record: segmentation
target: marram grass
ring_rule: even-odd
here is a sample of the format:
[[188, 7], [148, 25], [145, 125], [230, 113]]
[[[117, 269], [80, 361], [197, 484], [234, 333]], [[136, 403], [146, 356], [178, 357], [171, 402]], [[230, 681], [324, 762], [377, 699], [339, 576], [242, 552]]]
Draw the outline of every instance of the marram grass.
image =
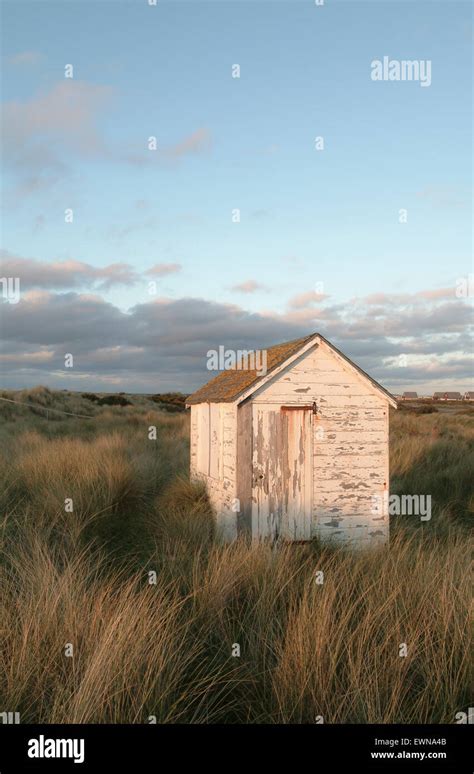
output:
[[[474, 425], [473, 415], [393, 415], [391, 438], [392, 485], [395, 491], [432, 493], [433, 519], [421, 525], [411, 516], [393, 523], [391, 547], [356, 554], [312, 544], [305, 546], [249, 545], [241, 540], [225, 547], [214, 543], [212, 515], [203, 488], [188, 481], [188, 418], [183, 415], [165, 415], [143, 399], [128, 407], [89, 408], [92, 419], [57, 418], [51, 421], [26, 409], [19, 415], [7, 408], [2, 423], [1, 491], [0, 710], [20, 712], [22, 723], [150, 722], [225, 723], [449, 723], [469, 705], [471, 635], [469, 618], [471, 541], [467, 523], [472, 511], [470, 487]], [[73, 395], [38, 391], [36, 400], [82, 414], [84, 401]], [[149, 425], [157, 426], [157, 441], [147, 439]], [[73, 499], [73, 512], [65, 511], [65, 498]]]

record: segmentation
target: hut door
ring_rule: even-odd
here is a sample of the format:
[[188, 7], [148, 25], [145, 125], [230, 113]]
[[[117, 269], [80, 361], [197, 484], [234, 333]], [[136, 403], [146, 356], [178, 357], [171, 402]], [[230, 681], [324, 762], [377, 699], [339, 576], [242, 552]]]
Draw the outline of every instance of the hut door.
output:
[[254, 537], [284, 538], [290, 540], [309, 540], [311, 535], [312, 477], [312, 444], [311, 440], [312, 412], [305, 407], [299, 408], [253, 404], [253, 468], [252, 491], [252, 533]]

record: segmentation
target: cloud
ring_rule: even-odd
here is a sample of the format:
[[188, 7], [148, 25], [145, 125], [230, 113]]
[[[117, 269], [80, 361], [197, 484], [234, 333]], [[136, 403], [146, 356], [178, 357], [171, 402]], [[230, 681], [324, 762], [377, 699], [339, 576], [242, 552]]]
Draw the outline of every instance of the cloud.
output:
[[0, 264], [2, 276], [20, 278], [20, 286], [22, 290], [33, 288], [56, 289], [54, 290], [90, 287], [103, 291], [108, 289], [115, 285], [134, 285], [140, 278], [128, 263], [115, 263], [102, 267], [95, 267], [89, 264], [75, 260], [54, 261], [48, 262], [17, 256], [0, 249]]
[[[364, 298], [322, 307], [296, 309], [284, 314], [273, 312], [251, 312], [238, 305], [220, 303], [199, 298], [160, 299], [138, 304], [126, 312], [103, 300], [100, 295], [33, 289], [23, 294], [19, 304], [1, 303], [0, 312], [5, 346], [2, 352], [9, 357], [9, 375], [5, 387], [46, 382], [52, 385], [96, 389], [112, 385], [117, 389], [151, 392], [175, 388], [188, 393], [210, 378], [205, 364], [207, 351], [222, 345], [230, 349], [262, 348], [319, 331], [386, 387], [393, 389], [429, 384], [457, 388], [468, 387], [471, 374], [469, 327], [472, 319], [468, 304], [460, 300], [448, 302], [430, 299], [422, 304], [368, 308]], [[64, 369], [64, 354], [74, 354], [74, 370]], [[408, 365], [402, 368], [398, 359], [401, 354], [408, 356]], [[52, 278], [60, 285], [61, 277], [53, 273]]]
[[289, 307], [295, 309], [303, 309], [309, 307], [326, 299], [330, 297], [325, 294], [312, 291], [308, 291], [292, 297], [289, 302]]
[[54, 352], [51, 350], [39, 350], [32, 352], [12, 353], [0, 354], [0, 363], [24, 366], [33, 366], [39, 364], [51, 364], [54, 357]]
[[380, 292], [371, 294], [360, 300], [369, 305], [399, 306], [408, 305], [416, 305], [428, 301], [439, 299], [456, 299], [456, 288], [454, 285], [450, 287], [435, 289], [422, 290], [412, 294], [388, 294]]
[[8, 160], [8, 170], [17, 177], [14, 199], [18, 199], [51, 188], [70, 174], [70, 158], [93, 158], [125, 164], [143, 165], [158, 161], [164, 163], [177, 162], [187, 155], [205, 153], [211, 146], [211, 134], [208, 128], [198, 128], [178, 142], [153, 152], [147, 150], [145, 141], [142, 153], [130, 152], [124, 147], [111, 144], [107, 139], [99, 123], [100, 116], [109, 108], [115, 93], [111, 86], [64, 78], [46, 91], [41, 92], [27, 100], [12, 100], [5, 103], [2, 115], [2, 135], [4, 158]]
[[444, 288], [428, 290], [421, 291], [416, 294], [416, 298], [431, 300], [445, 298], [443, 299], [449, 298], [453, 299], [455, 296], [455, 287], [447, 287], [449, 288]]
[[[0, 304], [2, 331], [6, 344], [4, 351], [16, 357], [17, 368], [10, 368], [7, 385], [42, 382], [61, 384], [64, 379], [77, 385], [87, 373], [91, 385], [101, 383], [103, 379], [115, 376], [118, 384], [131, 388], [154, 391], [173, 387], [189, 392], [209, 377], [206, 364], [207, 351], [220, 343], [234, 349], [267, 346], [287, 337], [294, 338], [303, 334], [303, 330], [284, 321], [250, 313], [237, 306], [216, 303], [188, 297], [177, 301], [162, 299], [138, 305], [126, 313], [97, 297], [86, 296], [76, 293], [48, 293], [44, 291], [32, 291], [34, 295], [25, 294], [17, 305]], [[64, 353], [74, 354], [74, 371], [64, 369]], [[53, 352], [44, 361], [34, 353], [43, 351]]]
[[20, 52], [8, 58], [8, 62], [14, 66], [21, 65], [32, 65], [37, 64], [45, 57], [40, 52], [31, 50]]
[[4, 136], [9, 144], [9, 150], [15, 152], [17, 164], [22, 160], [17, 158], [20, 152], [27, 155], [26, 163], [35, 159], [39, 138], [44, 137], [61, 143], [64, 147], [86, 153], [106, 152], [105, 146], [97, 127], [97, 114], [106, 107], [113, 93], [111, 87], [93, 84], [72, 79], [65, 79], [56, 84], [48, 91], [25, 101], [12, 100], [4, 105], [3, 117], [4, 125]]
[[209, 150], [211, 143], [211, 136], [210, 131], [206, 128], [200, 128], [176, 144], [165, 149], [164, 153], [171, 158], [177, 159], [189, 154], [201, 153]]
[[69, 174], [68, 154], [87, 156], [108, 155], [109, 150], [98, 128], [98, 116], [107, 106], [113, 93], [110, 87], [65, 78], [50, 89], [24, 101], [14, 100], [5, 103], [2, 116], [2, 135], [4, 146], [4, 157], [8, 162], [8, 168], [18, 179], [15, 193], [17, 197], [39, 192], [52, 186]]
[[177, 263], [160, 263], [156, 264], [146, 271], [146, 274], [154, 276], [164, 276], [172, 274], [179, 273], [182, 268], [181, 264]]
[[249, 294], [253, 293], [257, 291], [266, 289], [264, 285], [254, 280], [250, 279], [235, 285], [231, 287], [231, 290], [242, 293]]
[[149, 150], [145, 143], [142, 151], [138, 153], [136, 151], [128, 152], [118, 151], [120, 160], [136, 166], [144, 166], [155, 163], [170, 164], [171, 162], [176, 163], [180, 161], [185, 157], [191, 155], [198, 155], [206, 153], [212, 148], [212, 136], [209, 128], [201, 127], [186, 136], [177, 143], [169, 145], [161, 145], [158, 138], [157, 146], [155, 150]]

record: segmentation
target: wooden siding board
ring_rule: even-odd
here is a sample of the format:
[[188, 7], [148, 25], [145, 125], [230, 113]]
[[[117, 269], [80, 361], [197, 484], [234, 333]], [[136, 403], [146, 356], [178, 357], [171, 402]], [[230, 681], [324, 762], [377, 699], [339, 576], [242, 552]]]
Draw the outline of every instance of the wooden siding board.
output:
[[209, 404], [209, 475], [211, 478], [218, 479], [221, 477], [221, 413], [219, 404]]
[[[216, 530], [218, 538], [228, 541], [236, 538], [236, 513], [234, 508], [236, 493], [236, 407], [228, 404], [199, 404], [191, 406], [191, 476], [205, 481], [209, 498], [216, 515]], [[206, 456], [206, 448], [211, 452]]]
[[209, 471], [209, 431], [209, 404], [200, 404], [197, 408], [197, 463], [197, 472], [208, 477]]
[[252, 532], [252, 415], [252, 404], [249, 402], [241, 405], [237, 410], [237, 471], [236, 476], [238, 497], [240, 501], [240, 507], [237, 519], [237, 533], [243, 535], [250, 536]]

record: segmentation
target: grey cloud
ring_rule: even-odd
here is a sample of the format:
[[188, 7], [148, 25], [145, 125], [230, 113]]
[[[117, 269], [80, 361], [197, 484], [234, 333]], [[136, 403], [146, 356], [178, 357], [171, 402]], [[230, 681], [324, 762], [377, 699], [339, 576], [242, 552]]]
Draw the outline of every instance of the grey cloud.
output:
[[404, 316], [397, 315], [392, 319], [386, 321], [387, 334], [393, 336], [416, 336], [433, 332], [461, 332], [473, 322], [472, 311], [467, 304], [460, 301], [454, 301], [426, 310], [418, 310], [411, 312]]
[[[305, 333], [300, 329], [293, 329], [286, 323], [246, 312], [238, 308], [195, 299], [182, 299], [178, 301], [158, 301], [139, 305], [126, 313], [96, 297], [82, 296], [75, 293], [53, 294], [44, 293], [30, 299], [26, 298], [16, 305], [2, 304], [0, 310], [3, 332], [10, 354], [33, 353], [43, 346], [53, 350], [54, 356], [48, 363], [30, 362], [38, 371], [38, 381], [44, 381], [45, 375], [57, 368], [64, 368], [64, 352], [71, 352], [75, 357], [76, 369], [100, 376], [113, 374], [121, 376], [124, 384], [143, 376], [145, 382], [153, 373], [157, 381], [171, 380], [176, 388], [189, 391], [210, 377], [206, 367], [206, 354], [208, 350], [222, 344], [229, 348], [252, 348], [269, 345], [285, 338], [294, 338]], [[11, 364], [10, 360], [2, 365], [2, 373]]]
[[[412, 318], [412, 311], [399, 311], [400, 319], [392, 320], [389, 327], [383, 318], [378, 329], [358, 311], [358, 319], [349, 323], [352, 304], [328, 307], [328, 314], [315, 320], [293, 321], [284, 315], [251, 313], [234, 304], [224, 304], [195, 298], [161, 299], [137, 305], [125, 313], [94, 295], [80, 295], [74, 292], [57, 294], [34, 290], [16, 305], [3, 303], [0, 307], [4, 337], [7, 343], [4, 354], [24, 356], [17, 363], [9, 357], [2, 363], [2, 374], [9, 370], [9, 384], [14, 379], [19, 387], [35, 376], [37, 383], [46, 381], [54, 385], [54, 370], [63, 370], [65, 351], [75, 355], [75, 373], [67, 373], [68, 385], [79, 379], [80, 373], [88, 376], [80, 386], [113, 383], [112, 389], [155, 391], [166, 388], [191, 391], [210, 378], [206, 366], [206, 352], [221, 345], [233, 349], [264, 348], [281, 341], [293, 339], [318, 330], [388, 388], [418, 380], [450, 377], [469, 378], [469, 343], [465, 323], [465, 312], [455, 304], [443, 304], [431, 311], [427, 327], [432, 333], [420, 336]], [[431, 367], [423, 360], [400, 369], [395, 362], [397, 356], [404, 353], [433, 358]], [[404, 339], [393, 337], [393, 329], [402, 330]], [[37, 352], [51, 352], [41, 359]], [[453, 329], [449, 337], [445, 332], [447, 327]], [[385, 331], [385, 326], [391, 329], [390, 338]], [[67, 386], [60, 378], [55, 384]]]
[[70, 260], [46, 262], [14, 255], [6, 250], [0, 250], [0, 269], [2, 276], [19, 277], [22, 291], [32, 288], [65, 289], [82, 288], [93, 288], [99, 290], [106, 290], [115, 285], [132, 285], [138, 281], [138, 275], [129, 264], [117, 262], [103, 267], [98, 267], [76, 260]]

